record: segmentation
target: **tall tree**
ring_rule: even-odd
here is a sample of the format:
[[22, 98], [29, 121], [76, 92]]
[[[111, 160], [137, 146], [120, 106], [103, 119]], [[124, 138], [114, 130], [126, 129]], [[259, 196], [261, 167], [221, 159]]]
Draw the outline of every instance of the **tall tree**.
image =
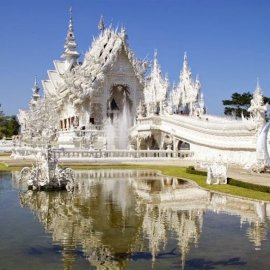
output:
[[[250, 107], [250, 103], [253, 96], [252, 95], [250, 92], [245, 92], [241, 94], [236, 92], [231, 95], [231, 99], [224, 100], [222, 101], [224, 106], [224, 114], [236, 117], [241, 117], [242, 113], [245, 117], [249, 117], [250, 115], [250, 113], [246, 110]], [[268, 97], [264, 97], [264, 103], [270, 103], [270, 98]]]
[[[12, 137], [13, 135], [17, 135], [19, 131], [19, 127], [20, 127], [17, 121], [16, 116], [5, 116], [5, 114], [0, 109], [0, 139], [2, 139], [4, 137]], [[0, 106], [1, 108], [1, 104]]]

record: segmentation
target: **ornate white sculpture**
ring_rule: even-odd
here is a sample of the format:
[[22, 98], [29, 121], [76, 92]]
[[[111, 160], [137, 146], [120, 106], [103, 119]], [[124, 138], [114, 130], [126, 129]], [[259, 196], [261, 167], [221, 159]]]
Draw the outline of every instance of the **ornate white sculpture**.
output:
[[48, 147], [46, 153], [40, 151], [36, 156], [36, 164], [32, 168], [26, 167], [21, 170], [20, 176], [20, 180], [27, 183], [28, 188], [34, 190], [47, 190], [62, 189], [66, 188], [66, 190], [70, 191], [74, 189], [75, 184], [74, 180], [74, 174], [73, 170], [69, 168], [63, 169], [58, 166], [57, 160], [53, 157], [50, 145]]
[[198, 114], [198, 112], [197, 108], [200, 108], [199, 112], [201, 115], [204, 111], [204, 108], [200, 107], [204, 107], [204, 103], [201, 102], [201, 85], [197, 75], [195, 82], [194, 80], [193, 82], [191, 70], [189, 66], [188, 61], [187, 55], [185, 52], [184, 56], [184, 60], [182, 69], [180, 73], [179, 79], [179, 83], [177, 87], [173, 89], [173, 94], [174, 106], [181, 112], [185, 114], [189, 114], [191, 115]]
[[265, 124], [265, 113], [267, 110], [267, 105], [269, 104], [264, 104], [262, 92], [260, 85], [257, 82], [257, 86], [254, 92], [253, 97], [251, 101], [251, 105], [248, 109], [248, 112], [250, 112], [253, 119], [256, 122], [261, 126]]
[[145, 117], [145, 108], [142, 103], [141, 100], [137, 108], [137, 115], [139, 119], [143, 117], [144, 115]]
[[257, 145], [256, 154], [257, 152], [257, 162], [253, 167], [252, 169], [257, 172], [263, 172], [270, 171], [270, 159], [268, 149], [267, 140], [270, 127], [270, 122], [269, 122], [265, 124], [265, 125], [262, 129], [258, 138]]
[[154, 56], [154, 60], [150, 75], [146, 80], [144, 92], [144, 97], [146, 105], [147, 104], [154, 103], [156, 107], [158, 103], [160, 107], [162, 106], [162, 102], [165, 101], [169, 86], [168, 78], [163, 79], [162, 76], [161, 69], [157, 59], [157, 51], [155, 51]]
[[227, 165], [223, 163], [214, 162], [206, 165], [207, 169], [207, 181], [206, 179], [207, 184], [227, 184]]

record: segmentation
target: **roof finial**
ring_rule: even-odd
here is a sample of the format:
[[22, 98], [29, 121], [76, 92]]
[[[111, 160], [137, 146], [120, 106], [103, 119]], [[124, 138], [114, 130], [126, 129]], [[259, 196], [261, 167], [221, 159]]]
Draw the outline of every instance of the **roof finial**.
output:
[[185, 50], [184, 55], [184, 61], [187, 61], [187, 52]]
[[98, 25], [98, 28], [102, 33], [105, 29], [105, 24], [104, 20], [103, 15], [101, 15]]
[[34, 84], [32, 89], [33, 93], [34, 94], [38, 94], [39, 93], [39, 89], [37, 81], [37, 77], [35, 74]]
[[73, 32], [71, 31], [73, 31], [73, 27], [72, 14], [72, 7], [70, 7], [69, 10], [69, 26], [68, 27], [69, 31]]
[[257, 89], [260, 88], [259, 77], [257, 77], [257, 82], [256, 87]]
[[158, 58], [157, 54], [158, 56], [157, 49], [154, 50], [154, 55], [153, 68], [152, 68], [156, 73], [156, 75], [160, 73], [161, 73], [159, 64], [158, 63]]
[[80, 55], [77, 51], [77, 44], [75, 38], [73, 27], [72, 6], [69, 10], [70, 15], [69, 22], [68, 31], [64, 48], [65, 48], [65, 51], [62, 56], [69, 64], [71, 62], [75, 64]]
[[37, 76], [35, 76], [34, 84], [32, 88], [32, 97], [30, 103], [30, 104], [32, 107], [36, 106], [37, 102], [37, 101], [40, 97], [39, 92], [40, 88], [38, 86], [37, 80]]
[[184, 70], [188, 72], [189, 68], [188, 61], [187, 53], [185, 50], [184, 55], [183, 68], [183, 72]]
[[37, 75], [35, 75], [34, 86], [37, 86]]
[[155, 49], [154, 52], [154, 58], [156, 61], [157, 57], [157, 49]]

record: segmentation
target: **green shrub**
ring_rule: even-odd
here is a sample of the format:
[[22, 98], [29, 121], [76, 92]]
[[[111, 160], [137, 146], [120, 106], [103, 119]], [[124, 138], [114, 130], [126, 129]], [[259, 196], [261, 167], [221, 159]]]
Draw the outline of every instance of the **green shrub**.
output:
[[233, 186], [237, 186], [240, 187], [257, 191], [263, 192], [270, 193], [270, 186], [267, 186], [259, 185], [251, 183], [245, 182], [238, 180], [230, 178], [228, 178], [228, 184]]
[[198, 175], [207, 176], [207, 172], [203, 171], [196, 170], [194, 167], [195, 166], [189, 166], [188, 168], [187, 166], [186, 173]]
[[[270, 186], [266, 186], [254, 184], [230, 178], [227, 178], [227, 184], [234, 186], [240, 187], [252, 190], [257, 191], [263, 192], [270, 193]], [[203, 171], [196, 170], [194, 167], [195, 166], [190, 166], [186, 169], [186, 173], [197, 175], [207, 176], [207, 172]]]

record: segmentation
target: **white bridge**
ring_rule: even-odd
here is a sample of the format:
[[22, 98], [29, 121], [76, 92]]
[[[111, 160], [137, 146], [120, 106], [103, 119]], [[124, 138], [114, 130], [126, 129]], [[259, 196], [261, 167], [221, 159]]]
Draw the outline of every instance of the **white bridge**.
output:
[[[151, 116], [138, 119], [136, 125], [132, 128], [131, 135], [133, 137], [137, 136], [141, 133], [143, 137], [154, 135], [154, 131], [158, 130], [166, 134], [171, 135], [173, 139], [180, 140], [190, 143], [218, 149], [234, 149], [240, 151], [256, 151], [256, 141], [254, 140], [254, 136], [257, 132], [256, 127], [253, 122], [239, 120], [239, 121], [205, 115], [200, 118], [174, 114], [170, 115]], [[153, 132], [151, 134], [146, 132]]]
[[181, 149], [180, 145], [188, 144], [190, 150], [193, 154], [194, 159], [199, 160], [223, 162], [245, 166], [256, 163], [257, 159], [257, 155], [258, 127], [255, 121], [251, 119], [241, 119], [237, 120], [233, 119], [227, 119], [223, 117], [215, 117], [207, 115], [203, 115], [200, 117], [172, 114], [174, 115], [155, 115], [138, 118], [136, 123], [131, 130], [130, 135], [134, 143], [142, 149], [149, 149], [153, 142], [157, 142], [156, 146], [160, 149], [166, 149], [170, 143], [169, 148], [175, 150]]

